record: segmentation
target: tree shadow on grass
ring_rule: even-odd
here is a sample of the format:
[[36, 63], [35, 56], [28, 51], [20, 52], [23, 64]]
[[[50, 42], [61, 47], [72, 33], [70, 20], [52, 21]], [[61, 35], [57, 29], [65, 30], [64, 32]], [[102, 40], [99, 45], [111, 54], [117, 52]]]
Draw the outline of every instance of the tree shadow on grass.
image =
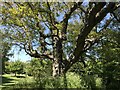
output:
[[7, 77], [2, 76], [2, 85], [3, 87], [7, 87], [15, 85], [15, 84], [14, 81], [13, 83], [14, 79]]
[[15, 79], [10, 79], [12, 78], [2, 76], [2, 81], [3, 85], [5, 83], [13, 83], [11, 82]]
[[[16, 84], [16, 81], [18, 81], [21, 80], [19, 78], [26, 78], [25, 76], [10, 76], [10, 77], [2, 76], [2, 86], [12, 86]], [[17, 78], [15, 79], [15, 77]], [[11, 77], [11, 78], [10, 78]], [[18, 79], [17, 79], [18, 78]]]
[[18, 78], [25, 78], [25, 76], [15, 76]]

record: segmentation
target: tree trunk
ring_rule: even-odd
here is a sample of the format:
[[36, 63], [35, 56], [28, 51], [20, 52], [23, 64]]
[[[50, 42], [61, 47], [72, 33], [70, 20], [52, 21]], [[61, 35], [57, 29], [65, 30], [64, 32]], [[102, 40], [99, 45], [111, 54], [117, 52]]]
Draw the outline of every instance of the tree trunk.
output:
[[63, 54], [62, 47], [62, 40], [58, 38], [54, 38], [54, 42], [52, 43], [54, 43], [53, 52], [54, 57], [53, 62], [53, 67], [52, 65], [53, 69], [53, 77], [59, 76], [62, 72], [62, 52]]
[[55, 77], [59, 75], [59, 65], [58, 60], [57, 60], [53, 62], [53, 67], [52, 65], [53, 69], [53, 74], [52, 72], [53, 76], [54, 77]]

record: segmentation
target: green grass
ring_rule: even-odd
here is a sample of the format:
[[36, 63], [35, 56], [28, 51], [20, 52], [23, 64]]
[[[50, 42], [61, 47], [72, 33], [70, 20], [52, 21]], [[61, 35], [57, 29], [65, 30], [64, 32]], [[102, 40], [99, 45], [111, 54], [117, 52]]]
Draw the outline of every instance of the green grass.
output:
[[62, 76], [54, 78], [50, 76], [48, 77], [38, 77], [37, 80], [32, 77], [23, 75], [17, 75], [17, 77], [16, 77], [13, 75], [7, 74], [3, 75], [3, 82], [2, 86], [1, 86], [3, 90], [7, 90], [20, 89], [30, 88], [32, 90], [34, 88], [79, 88], [83, 89], [84, 88], [86, 90], [88, 90], [88, 88], [89, 87], [90, 89], [89, 90], [92, 90], [91, 88], [100, 88], [102, 87], [102, 80], [103, 79], [99, 78], [89, 75], [88, 77], [88, 75], [83, 77], [77, 74], [72, 72], [68, 72], [65, 76]]
[[32, 80], [33, 78], [29, 76], [21, 75], [13, 76], [15, 75], [9, 74], [4, 74], [6, 75], [2, 75], [2, 85], [0, 85], [0, 88], [3, 88], [15, 86], [15, 85], [25, 83], [23, 82], [28, 83], [29, 82], [30, 83], [34, 81]]

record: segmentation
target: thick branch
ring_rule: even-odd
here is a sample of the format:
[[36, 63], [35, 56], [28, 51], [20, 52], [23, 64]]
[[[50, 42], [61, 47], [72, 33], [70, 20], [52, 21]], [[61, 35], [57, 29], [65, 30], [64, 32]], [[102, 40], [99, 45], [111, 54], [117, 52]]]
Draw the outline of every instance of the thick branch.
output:
[[[67, 63], [70, 65], [66, 65], [69, 67], [66, 68], [66, 72], [71, 66], [72, 65], [79, 60], [80, 55], [84, 52], [83, 51], [85, 43], [85, 39], [92, 29], [96, 24], [100, 23], [100, 22], [109, 12], [113, 11], [114, 7], [115, 7], [115, 3], [109, 3], [106, 7], [106, 8], [101, 9], [103, 10], [99, 9], [100, 11], [96, 18], [94, 19], [95, 18], [90, 18], [92, 19], [88, 22], [92, 22], [88, 24], [82, 28], [81, 32], [78, 36], [76, 47], [71, 57], [69, 58], [71, 58], [70, 63]], [[94, 15], [94, 13], [89, 14], [92, 15], [89, 17], [93, 17], [91, 16]], [[95, 9], [98, 10], [98, 8], [101, 8], [99, 7]], [[101, 7], [103, 7], [102, 5]]]
[[116, 6], [115, 7], [115, 3], [109, 3], [107, 7], [103, 9], [98, 13], [96, 17], [96, 21], [95, 24], [96, 24], [102, 20], [109, 12], [113, 12]]
[[[108, 13], [112, 10], [113, 10], [114, 6], [115, 8], [115, 3], [110, 3], [107, 7], [103, 9], [95, 19], [98, 19], [95, 21], [94, 20], [94, 17], [93, 20], [91, 20], [95, 22], [90, 22], [87, 26], [84, 27], [80, 35], [78, 36], [77, 43], [74, 53], [75, 59], [74, 61], [77, 60], [81, 53], [83, 49], [85, 41], [86, 36], [89, 34], [93, 27], [103, 19], [107, 14]], [[92, 13], [90, 14], [91, 16], [89, 17], [92, 17]], [[97, 8], [95, 9], [98, 10]], [[100, 6], [102, 7], [104, 6]], [[98, 7], [99, 8], [101, 7]], [[101, 10], [102, 9], [100, 9], [100, 10]], [[95, 10], [95, 12], [96, 12], [96, 11]], [[94, 13], [93, 12], [93, 14], [94, 14]], [[91, 23], [92, 23], [92, 24], [91, 25]]]
[[107, 4], [104, 2], [102, 3], [97, 3], [99, 4], [95, 5], [95, 7], [93, 7], [89, 12], [87, 20], [88, 18], [88, 24], [90, 24], [92, 20], [93, 22], [95, 19], [96, 14], [100, 11], [101, 11], [101, 9]]
[[36, 50], [30, 49], [32, 48], [27, 48], [25, 43], [24, 48], [25, 52], [31, 56], [31, 57], [40, 58], [47, 58], [52, 60], [53, 58], [53, 56], [51, 55], [49, 55], [45, 53], [46, 54], [42, 53], [43, 54], [38, 53], [38, 51]]
[[53, 60], [53, 56], [51, 55], [43, 54], [39, 54], [35, 49], [34, 52], [29, 54], [31, 57], [40, 58], [47, 58]]

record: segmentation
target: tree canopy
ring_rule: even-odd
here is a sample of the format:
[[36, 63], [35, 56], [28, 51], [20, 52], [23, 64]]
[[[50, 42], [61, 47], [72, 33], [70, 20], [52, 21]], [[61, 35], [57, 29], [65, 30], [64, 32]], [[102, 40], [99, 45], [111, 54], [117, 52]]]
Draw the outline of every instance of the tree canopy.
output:
[[32, 57], [51, 60], [53, 63], [53, 76], [55, 76], [59, 75], [68, 71], [72, 65], [79, 61], [83, 63], [85, 67], [85, 60], [81, 57], [86, 53], [90, 53], [88, 52], [92, 47], [93, 46], [97, 46], [96, 43], [99, 43], [102, 38], [109, 28], [115, 29], [117, 28], [114, 24], [111, 28], [109, 24], [113, 24], [113, 20], [114, 21], [119, 22], [119, 16], [115, 16], [119, 11], [120, 4], [116, 2], [117, 3], [111, 2], [91, 2], [87, 3], [79, 2], [62, 2], [64, 3], [56, 2], [33, 2], [35, 3], [29, 2], [4, 2], [6, 3], [2, 3], [2, 10], [0, 15], [2, 18], [2, 25], [5, 26], [4, 31], [1, 33], [3, 34], [10, 39], [12, 44], [20, 46], [20, 48], [26, 50], [24, 51]]

